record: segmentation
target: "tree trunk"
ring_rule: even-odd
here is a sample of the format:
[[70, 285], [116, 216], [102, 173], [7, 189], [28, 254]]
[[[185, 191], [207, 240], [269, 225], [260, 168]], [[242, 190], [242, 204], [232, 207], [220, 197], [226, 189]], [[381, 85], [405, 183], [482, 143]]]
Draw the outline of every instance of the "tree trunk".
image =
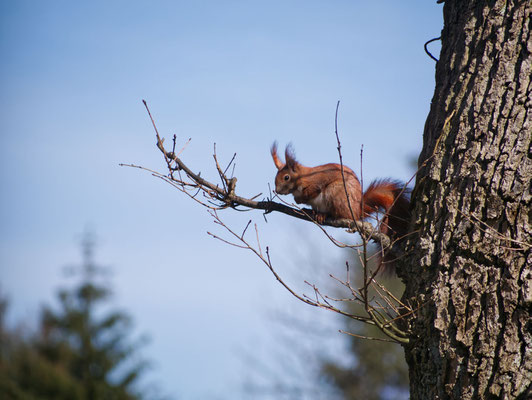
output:
[[532, 73], [531, 1], [473, 0], [447, 0], [444, 6], [444, 24], [441, 55], [436, 67], [436, 88], [424, 133], [424, 140], [416, 186], [412, 195], [413, 213], [412, 225], [414, 233], [408, 243], [405, 262], [400, 273], [406, 284], [404, 299], [420, 307], [411, 321], [412, 337], [405, 350], [410, 373], [411, 399], [528, 399], [532, 394], [532, 314], [531, 193], [532, 164], [530, 150], [532, 127], [531, 77]]

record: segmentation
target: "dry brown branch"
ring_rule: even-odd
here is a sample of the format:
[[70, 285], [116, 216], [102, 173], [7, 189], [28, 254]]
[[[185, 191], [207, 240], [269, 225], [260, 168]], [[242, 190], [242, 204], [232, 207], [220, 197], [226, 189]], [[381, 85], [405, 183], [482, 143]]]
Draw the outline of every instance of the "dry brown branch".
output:
[[348, 332], [343, 330], [339, 330], [339, 332], [347, 335], [355, 337], [360, 339], [371, 340], [395, 343], [395, 341], [390, 339], [386, 339], [373, 337], [355, 334], [356, 333]]
[[[166, 150], [164, 146], [164, 138], [161, 138], [147, 104], [143, 99], [143, 101], [155, 131], [157, 141], [156, 143], [158, 148], [164, 156], [170, 175], [165, 178], [179, 184], [182, 188], [193, 187], [202, 191], [217, 204], [214, 208], [220, 209], [229, 207], [236, 209], [240, 206], [249, 209], [254, 209], [263, 210], [265, 214], [275, 211], [300, 219], [308, 221], [314, 221], [311, 217], [312, 213], [312, 209], [299, 209], [276, 202], [269, 199], [261, 201], [257, 201], [237, 195], [235, 189], [237, 178], [228, 178], [223, 170], [217, 169], [222, 180], [222, 187], [207, 180], [201, 177], [199, 173], [195, 173], [179, 158], [178, 154]], [[362, 236], [380, 243], [384, 247], [389, 247], [391, 243], [390, 238], [386, 235], [375, 230], [371, 223], [364, 221], [354, 221], [346, 219], [336, 219], [326, 218], [322, 225], [340, 228], [344, 228], [358, 232]], [[189, 180], [185, 182], [184, 178], [174, 178], [172, 172], [177, 170], [184, 172]], [[152, 173], [154, 172], [143, 167], [137, 166], [135, 167], [147, 170]], [[224, 188], [224, 183], [228, 186]], [[159, 173], [160, 177], [164, 176]]]
[[[370, 283], [364, 284], [362, 288], [356, 289], [352, 287], [350, 281], [343, 281], [331, 275], [329, 276], [350, 290], [352, 297], [351, 299], [336, 299], [329, 296], [325, 296], [326, 299], [333, 301], [355, 301], [364, 306], [366, 312], [380, 329], [395, 342], [404, 343], [408, 341], [406, 332], [399, 328], [396, 324], [406, 315], [412, 314], [413, 310], [406, 306], [382, 285], [373, 278]], [[369, 296], [370, 290], [374, 293], [371, 298]], [[387, 304], [385, 305], [381, 304], [381, 300]]]
[[[349, 195], [347, 188], [345, 177], [343, 160], [341, 150], [341, 143], [339, 138], [338, 129], [338, 113], [340, 102], [338, 100], [335, 113], [335, 133], [337, 141], [337, 150], [339, 155], [340, 169], [347, 203], [352, 220], [356, 222], [355, 215], [350, 202]], [[364, 209], [363, 196], [362, 197], [362, 203], [361, 208]]]
[[[252, 251], [268, 268], [272, 273], [278, 282], [295, 297], [306, 304], [317, 307], [326, 309], [359, 321], [374, 325], [375, 324], [370, 318], [351, 314], [324, 302], [311, 300], [308, 296], [299, 294], [288, 285], [279, 275], [274, 268], [271, 260], [269, 247], [266, 246], [265, 255], [259, 250], [251, 245], [247, 240], [243, 234], [239, 235], [223, 222], [216, 211], [212, 211], [211, 214], [215, 220], [215, 222], [224, 228], [234, 239], [238, 240], [241, 244], [234, 243], [210, 233], [209, 234], [225, 243]], [[260, 249], [260, 242], [258, 246]], [[321, 297], [317, 292], [316, 294]]]
[[[163, 174], [134, 164], [120, 164], [126, 166], [142, 169], [150, 173], [155, 177], [168, 183], [208, 209], [216, 224], [224, 228], [231, 236], [231, 241], [208, 231], [210, 236], [229, 245], [252, 251], [270, 270], [278, 282], [296, 298], [309, 305], [326, 309], [356, 320], [376, 326], [394, 342], [401, 343], [408, 343], [408, 334], [398, 327], [397, 322], [405, 312], [410, 313], [414, 311], [403, 304], [375, 280], [378, 271], [369, 271], [368, 264], [367, 246], [370, 239], [378, 242], [383, 249], [389, 249], [393, 244], [388, 236], [380, 232], [370, 222], [344, 219], [337, 220], [329, 218], [319, 225], [313, 217], [315, 215], [311, 209], [304, 209], [288, 204], [281, 199], [281, 203], [273, 201], [276, 195], [270, 195], [267, 199], [259, 201], [255, 200], [260, 194], [250, 198], [243, 197], [236, 194], [237, 178], [232, 175], [228, 177], [227, 172], [234, 163], [236, 153], [225, 168], [220, 165], [215, 144], [213, 157], [220, 184], [216, 184], [202, 177], [200, 173], [196, 173], [181, 160], [180, 155], [191, 140], [189, 139], [179, 153], [175, 152], [177, 142], [174, 134], [171, 152], [166, 149], [147, 104], [143, 101], [156, 134], [156, 145], [163, 155], [169, 173]], [[252, 246], [246, 238], [251, 219], [246, 225], [240, 234], [226, 225], [219, 216], [218, 210], [230, 208], [240, 211], [247, 211], [253, 209], [263, 210], [265, 215], [274, 211], [315, 223], [336, 246], [350, 248], [356, 251], [362, 264], [363, 278], [362, 288], [354, 289], [349, 280], [349, 265], [347, 264], [347, 278], [345, 282], [331, 276], [350, 291], [352, 299], [336, 299], [322, 294], [317, 286], [305, 281], [313, 290], [314, 298], [298, 293], [285, 283], [273, 267], [268, 245], [263, 252], [258, 227], [254, 223], [256, 246]], [[352, 232], [358, 232], [362, 240], [362, 245], [351, 245], [339, 242], [328, 233], [322, 225], [347, 229]], [[365, 315], [355, 315], [336, 307], [333, 302], [355, 301], [363, 306]], [[343, 181], [346, 188], [340, 142], [337, 126], [339, 101], [336, 108], [335, 127]]]

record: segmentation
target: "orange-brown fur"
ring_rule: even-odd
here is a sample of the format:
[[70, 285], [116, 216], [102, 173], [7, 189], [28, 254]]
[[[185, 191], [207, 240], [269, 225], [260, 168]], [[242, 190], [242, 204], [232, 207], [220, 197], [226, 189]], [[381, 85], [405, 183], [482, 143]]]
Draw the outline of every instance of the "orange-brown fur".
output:
[[[296, 203], [310, 205], [316, 214], [317, 222], [322, 222], [326, 217], [352, 219], [358, 220], [380, 211], [384, 211], [384, 216], [381, 218], [379, 228], [381, 232], [400, 238], [406, 234], [409, 211], [408, 193], [400, 183], [389, 180], [377, 180], [371, 183], [367, 190], [362, 194], [361, 185], [355, 173], [349, 167], [343, 166], [343, 179], [341, 165], [332, 163], [313, 167], [307, 167], [297, 162], [291, 148], [287, 147], [285, 153], [286, 164], [282, 162], [277, 154], [277, 146], [275, 142], [271, 149], [272, 158], [278, 170], [275, 180], [277, 194], [293, 194]], [[349, 198], [347, 202], [346, 190]]]

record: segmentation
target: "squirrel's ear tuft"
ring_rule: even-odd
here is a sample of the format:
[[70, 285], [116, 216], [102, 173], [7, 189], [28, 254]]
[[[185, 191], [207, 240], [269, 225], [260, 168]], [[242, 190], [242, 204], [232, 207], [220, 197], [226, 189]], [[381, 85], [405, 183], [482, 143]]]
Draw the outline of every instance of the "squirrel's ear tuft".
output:
[[277, 154], [277, 143], [275, 140], [271, 147], [271, 154], [275, 165], [278, 169], [279, 170], [283, 168], [285, 164], [280, 160]]
[[285, 157], [287, 166], [292, 170], [294, 170], [297, 164], [293, 147], [291, 143], [286, 147], [285, 152]]

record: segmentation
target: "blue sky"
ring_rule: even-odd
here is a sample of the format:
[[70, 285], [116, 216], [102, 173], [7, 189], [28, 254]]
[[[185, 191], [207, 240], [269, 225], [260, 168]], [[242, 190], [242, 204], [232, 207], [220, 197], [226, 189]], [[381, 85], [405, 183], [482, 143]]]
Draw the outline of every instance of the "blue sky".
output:
[[[1, 290], [11, 298], [10, 321], [33, 321], [43, 301], [51, 302], [57, 285], [66, 282], [61, 267], [79, 261], [79, 235], [87, 226], [98, 234], [97, 261], [114, 269], [115, 304], [132, 313], [139, 331], [151, 335], [151, 343], [144, 351], [156, 366], [150, 374], [163, 391], [184, 399], [239, 398], [243, 372], [252, 369], [240, 355], [271, 339], [271, 311], [280, 308], [315, 320], [315, 313], [289, 296], [252, 254], [221, 244], [205, 234], [208, 229], [222, 234], [204, 210], [147, 173], [117, 166], [129, 162], [164, 171], [164, 164], [154, 144], [154, 134], [140, 99], [147, 99], [161, 133], [169, 138], [175, 133], [181, 143], [193, 138], [182, 157], [193, 169], [214, 180], [216, 175], [212, 160], [213, 143], [217, 144], [219, 157], [226, 162], [237, 152], [237, 190], [243, 196], [266, 192], [276, 173], [268, 151], [271, 142], [292, 143], [301, 162], [310, 166], [337, 160], [333, 115], [337, 100], [341, 100], [339, 122], [344, 161], [359, 173], [360, 147], [364, 145], [364, 180], [387, 176], [407, 181], [412, 173], [408, 161], [418, 153], [434, 87], [434, 62], [423, 52], [423, 42], [440, 34], [442, 25], [441, 8], [436, 2], [358, 1], [91, 1], [0, 1], [0, 82], [0, 146], [1, 150], [0, 269]], [[263, 242], [272, 248], [275, 264], [294, 286], [303, 288], [302, 280], [322, 280], [331, 270], [307, 270], [309, 247], [333, 258], [334, 250], [309, 224], [270, 214], [267, 224], [258, 211], [243, 215], [228, 211], [222, 214], [228, 225], [242, 228], [250, 217], [258, 224]], [[340, 336], [333, 327], [329, 336]]]

